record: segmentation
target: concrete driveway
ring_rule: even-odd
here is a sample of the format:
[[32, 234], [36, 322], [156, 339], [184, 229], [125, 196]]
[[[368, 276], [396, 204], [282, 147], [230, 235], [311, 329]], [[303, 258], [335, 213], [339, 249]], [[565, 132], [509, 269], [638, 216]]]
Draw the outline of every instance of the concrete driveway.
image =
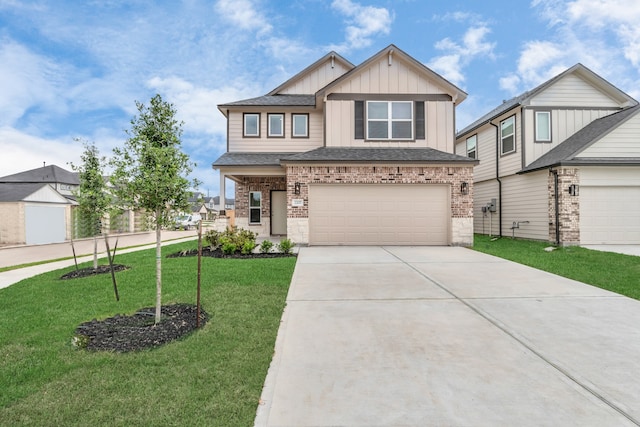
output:
[[464, 248], [448, 247], [307, 247], [300, 250], [271, 365], [256, 417], [256, 426], [614, 426], [640, 425], [640, 302], [590, 286]]

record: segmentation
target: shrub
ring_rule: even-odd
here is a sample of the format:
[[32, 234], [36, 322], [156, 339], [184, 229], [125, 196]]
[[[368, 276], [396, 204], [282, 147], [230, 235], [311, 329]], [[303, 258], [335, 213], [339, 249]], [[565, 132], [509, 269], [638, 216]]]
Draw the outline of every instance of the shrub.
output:
[[230, 255], [234, 254], [237, 250], [237, 246], [233, 243], [229, 241], [228, 241], [222, 244], [222, 250], [224, 254]]
[[[241, 250], [243, 253], [248, 254], [257, 246], [256, 241], [257, 233], [243, 229], [239, 229], [236, 227], [231, 227], [222, 232], [211, 230], [207, 231], [204, 238], [212, 251], [220, 247], [225, 254], [231, 254]], [[234, 247], [233, 252], [231, 244]]]
[[248, 240], [246, 241], [245, 241], [241, 248], [241, 253], [245, 255], [251, 254], [254, 249], [257, 245], [256, 245], [255, 241], [252, 241]]
[[205, 234], [204, 239], [205, 241], [208, 245], [211, 250], [213, 250], [217, 249], [220, 245], [220, 240], [222, 233], [218, 231], [214, 230], [208, 230]]
[[281, 240], [279, 244], [277, 245], [280, 252], [287, 254], [290, 254], [294, 245], [294, 243], [289, 239], [286, 238]]
[[272, 242], [268, 240], [265, 240], [261, 243], [260, 248], [260, 252], [263, 253], [269, 253], [273, 247], [274, 246], [273, 242]]

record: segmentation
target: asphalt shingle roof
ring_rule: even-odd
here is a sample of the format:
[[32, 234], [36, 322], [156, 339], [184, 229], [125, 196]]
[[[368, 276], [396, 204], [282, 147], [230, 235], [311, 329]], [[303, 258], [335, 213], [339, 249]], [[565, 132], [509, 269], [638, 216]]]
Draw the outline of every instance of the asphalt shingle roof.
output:
[[425, 163], [445, 163], [456, 162], [476, 164], [476, 160], [466, 157], [444, 152], [429, 148], [361, 148], [339, 147], [322, 147], [307, 152], [295, 154], [282, 159], [282, 163], [293, 162], [360, 162], [364, 163], [379, 162], [408, 163], [412, 162]]
[[567, 164], [573, 163], [592, 164], [637, 163], [639, 159], [626, 159], [598, 158], [575, 158], [579, 153], [586, 148], [620, 125], [622, 123], [640, 111], [640, 105], [636, 105], [596, 120], [586, 126], [523, 169], [520, 173], [529, 172], [545, 168], [562, 163]]
[[0, 183], [0, 202], [15, 202], [24, 200], [25, 198], [34, 193], [43, 187], [47, 183]]
[[295, 153], [247, 153], [229, 152], [231, 153], [226, 153], [219, 157], [213, 164], [214, 167], [227, 166], [280, 166], [280, 160], [286, 157], [290, 156]]
[[237, 101], [219, 105], [218, 107], [243, 106], [307, 106], [314, 107], [316, 100], [315, 95], [265, 95], [263, 96]]
[[78, 174], [66, 170], [55, 165], [47, 166], [22, 172], [11, 175], [0, 177], [0, 181], [5, 183], [12, 182], [16, 183], [20, 182], [25, 183], [58, 183], [75, 185], [79, 185], [79, 181]]

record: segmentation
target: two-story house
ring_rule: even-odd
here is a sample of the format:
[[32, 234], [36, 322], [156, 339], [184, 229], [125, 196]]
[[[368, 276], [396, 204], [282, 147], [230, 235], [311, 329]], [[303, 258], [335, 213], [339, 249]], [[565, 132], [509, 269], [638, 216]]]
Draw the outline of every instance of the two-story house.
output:
[[455, 134], [455, 107], [466, 98], [466, 93], [395, 46], [391, 44], [358, 66], [354, 65], [335, 52], [331, 52], [264, 96], [220, 105], [219, 109], [227, 119], [227, 151], [212, 164], [221, 173], [220, 193], [224, 196], [226, 178], [235, 181], [235, 224], [257, 232], [262, 236], [285, 235], [298, 244], [325, 245], [364, 245], [383, 244], [406, 245], [471, 245], [473, 241], [473, 168], [477, 160], [454, 154]]
[[578, 64], [537, 87], [500, 105], [459, 132], [456, 138], [456, 153], [480, 160], [474, 171], [474, 205], [475, 233], [512, 236], [550, 241], [561, 245], [590, 244], [640, 244], [640, 113], [637, 101], [582, 65]]

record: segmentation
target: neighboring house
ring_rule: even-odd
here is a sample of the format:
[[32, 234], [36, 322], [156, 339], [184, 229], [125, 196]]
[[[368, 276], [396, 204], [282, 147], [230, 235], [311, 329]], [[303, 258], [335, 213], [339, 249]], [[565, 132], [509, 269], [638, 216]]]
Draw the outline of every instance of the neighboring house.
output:
[[458, 133], [456, 143], [456, 153], [480, 160], [474, 171], [474, 207], [475, 229], [477, 233], [512, 236], [544, 240], [563, 245], [588, 244], [640, 244], [640, 112], [637, 101], [582, 65], [578, 64], [534, 89], [505, 102]]
[[356, 67], [333, 51], [264, 96], [220, 105], [219, 109], [227, 119], [227, 151], [212, 164], [220, 171], [222, 200], [224, 200], [226, 177], [235, 182], [235, 222], [237, 226], [258, 232], [260, 236], [285, 235], [298, 244], [327, 245], [471, 245], [473, 241], [473, 170], [476, 160], [454, 154], [455, 134], [455, 107], [466, 98], [466, 93], [395, 46], [390, 45]]
[[225, 211], [234, 210], [235, 206], [235, 200], [233, 199], [225, 198], [224, 201], [225, 205], [223, 209], [220, 204], [220, 196], [216, 196], [212, 198], [213, 200], [213, 209], [219, 212], [221, 211]]
[[39, 244], [64, 242], [69, 236], [70, 208], [72, 202], [55, 190], [47, 183], [30, 183], [10, 182], [8, 183], [0, 183], [0, 244]]
[[79, 188], [80, 182], [77, 173], [68, 171], [55, 165], [49, 165], [11, 175], [0, 177], [0, 183], [32, 183], [39, 184], [44, 183], [48, 184], [59, 193], [70, 200], [75, 201], [74, 191]]

